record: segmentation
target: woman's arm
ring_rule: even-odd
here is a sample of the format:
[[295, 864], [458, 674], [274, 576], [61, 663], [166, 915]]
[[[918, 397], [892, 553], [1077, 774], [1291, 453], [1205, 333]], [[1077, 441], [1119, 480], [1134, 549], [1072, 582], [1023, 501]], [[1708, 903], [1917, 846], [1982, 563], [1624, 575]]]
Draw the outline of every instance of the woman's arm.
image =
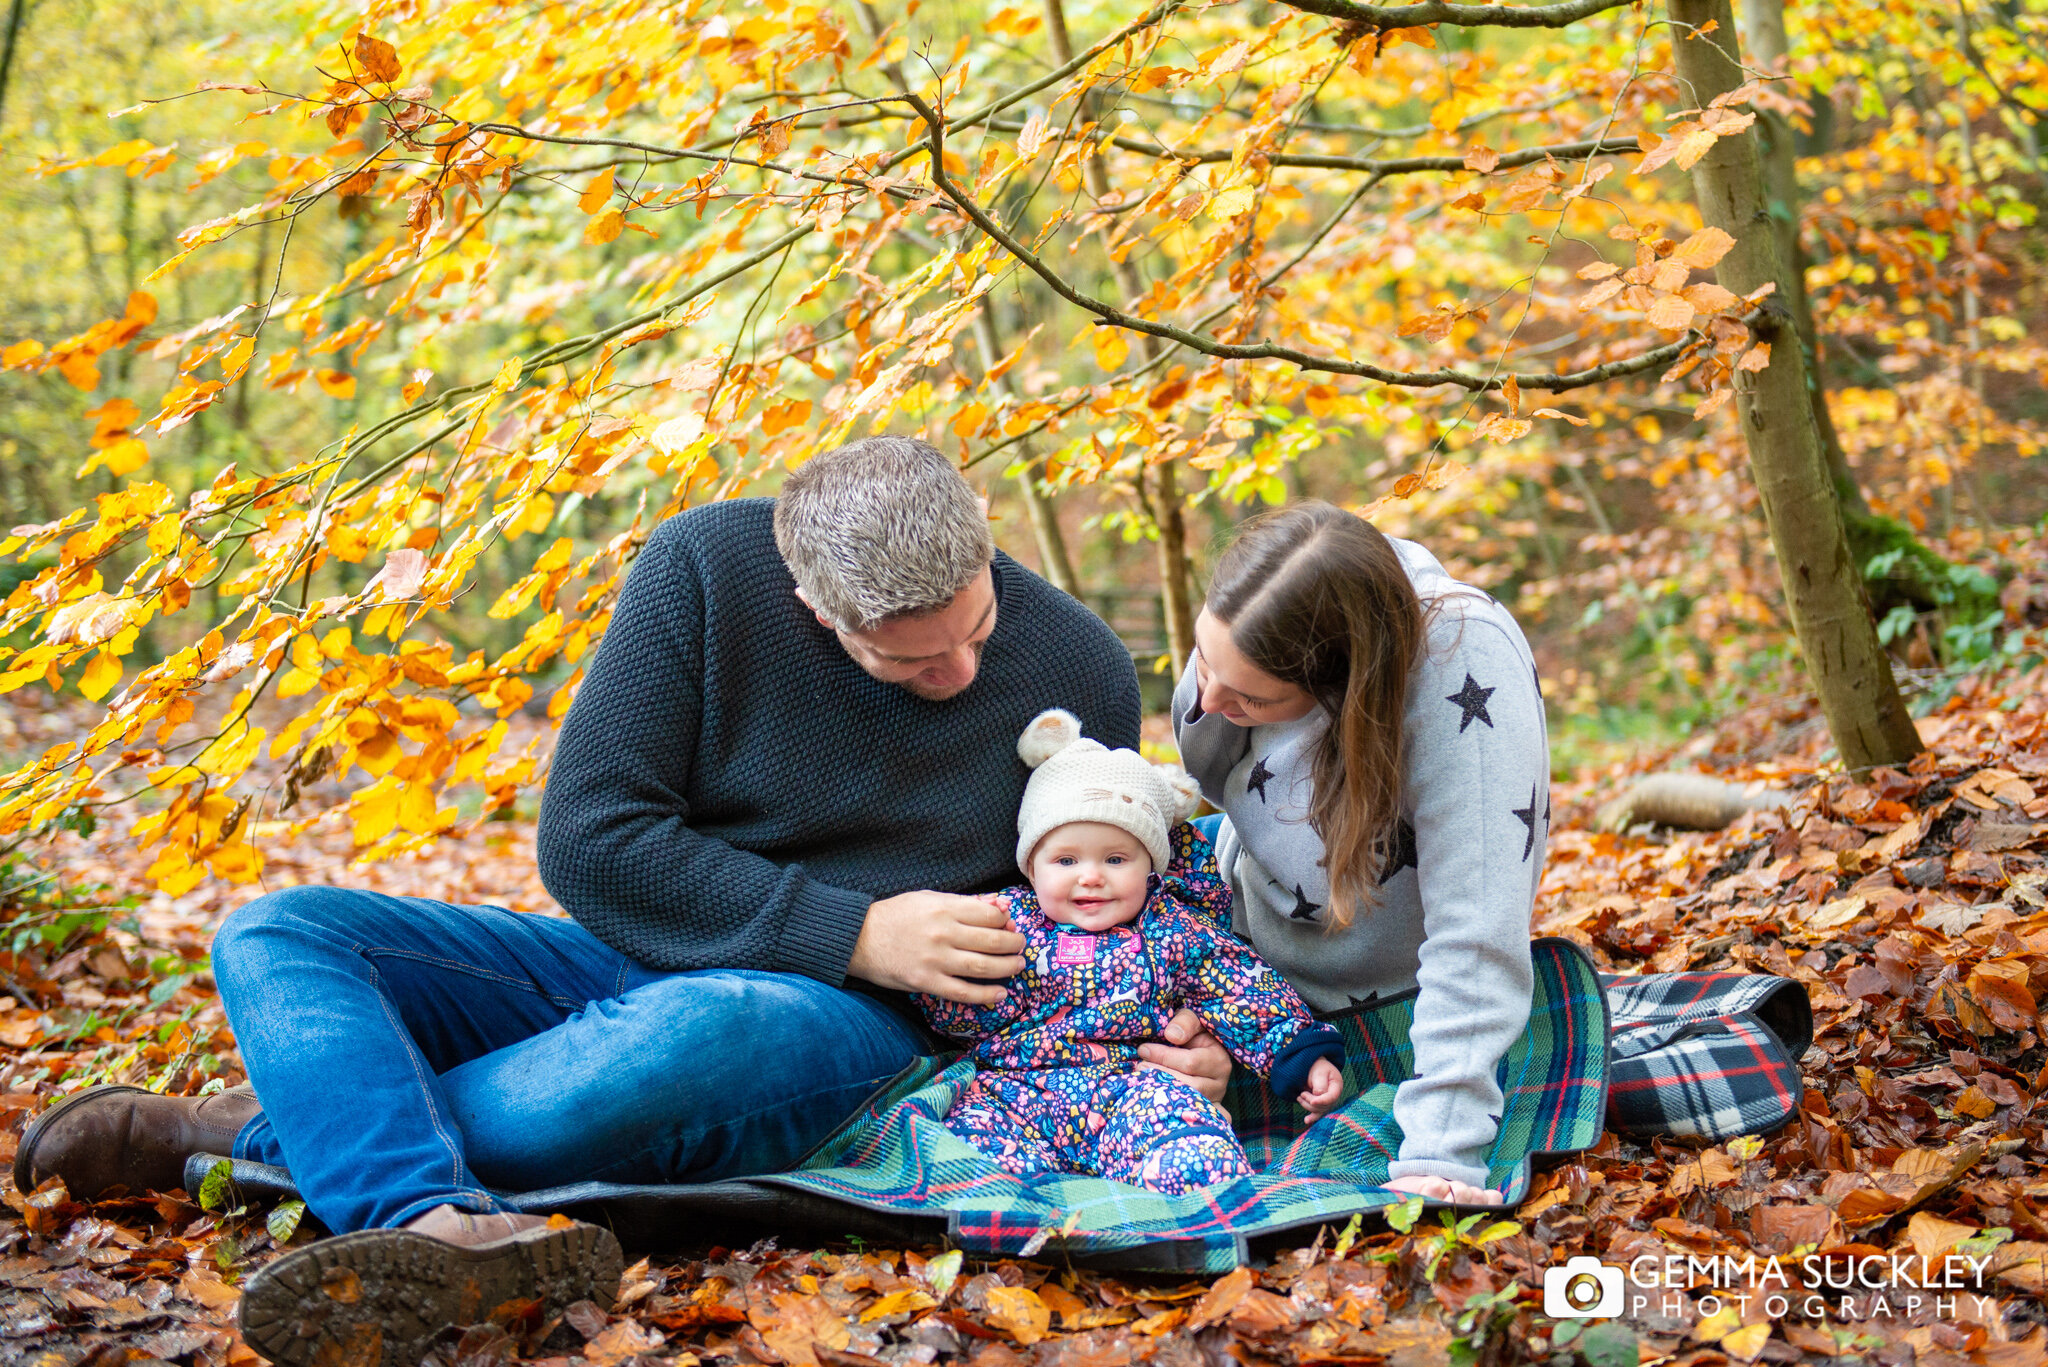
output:
[[1549, 825], [1548, 755], [1541, 695], [1526, 645], [1504, 609], [1458, 597], [1444, 603], [1429, 632], [1429, 651], [1413, 675], [1404, 728], [1404, 784], [1415, 833], [1414, 853], [1425, 937], [1419, 952], [1418, 992], [1411, 1031], [1415, 1076], [1398, 1088], [1393, 1109], [1405, 1137], [1390, 1177], [1436, 1177], [1483, 1187], [1487, 1180], [1486, 1159], [1499, 1127], [1504, 1102], [1495, 1074], [1500, 1060], [1526, 1028], [1531, 1000], [1530, 918]]

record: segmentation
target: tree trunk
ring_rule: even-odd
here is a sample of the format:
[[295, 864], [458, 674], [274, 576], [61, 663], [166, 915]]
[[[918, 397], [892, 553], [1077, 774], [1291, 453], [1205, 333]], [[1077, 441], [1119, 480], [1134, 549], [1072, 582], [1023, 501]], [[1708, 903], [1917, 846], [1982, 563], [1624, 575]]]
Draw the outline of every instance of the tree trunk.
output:
[[[1151, 515], [1157, 532], [1156, 553], [1172, 677], [1177, 679], [1192, 651], [1193, 604], [1183, 502], [1174, 465], [1169, 461], [1158, 466], [1156, 492], [1148, 500], [1143, 469], [1137, 482], [1140, 501]], [[1063, 64], [1073, 61], [1073, 51], [1062, 0], [1044, 0], [1048, 32], [1056, 60]], [[1126, 308], [1133, 307], [1146, 290], [1134, 264], [1111, 255], [1111, 267]], [[1091, 155], [1084, 160], [1083, 171], [1090, 192], [1098, 201], [1106, 197], [1110, 186], [1099, 158]], [[1158, 358], [1164, 343], [1147, 333], [1140, 338], [1140, 346], [1149, 361]], [[1093, 117], [1093, 100], [1084, 96], [1083, 118]]]
[[[1050, 499], [1039, 491], [1035, 475], [1036, 460], [1028, 460], [1015, 479], [1039, 553], [1045, 577], [1064, 592], [1079, 597], [1078, 580]], [[983, 354], [985, 374], [1000, 362], [1003, 354], [990, 315], [992, 300], [984, 298], [973, 324], [977, 342]], [[1007, 392], [1014, 392], [1007, 374], [996, 382]]]
[[[1758, 330], [1773, 346], [1770, 362], [1749, 385], [1737, 384], [1736, 403], [1801, 651], [1843, 762], [1850, 770], [1904, 762], [1922, 748], [1876, 634], [1860, 574], [1850, 552], [1841, 510], [1824, 455], [1808, 391], [1805, 359], [1789, 307], [1788, 275], [1771, 222], [1756, 141], [1749, 133], [1719, 139], [1692, 169], [1695, 196], [1704, 221], [1733, 235], [1736, 244], [1717, 266], [1720, 284], [1740, 295], [1774, 281], [1778, 291]], [[1702, 106], [1743, 81], [1730, 0], [1669, 0], [1677, 69], [1692, 102]]]
[[[1780, 259], [1787, 265], [1784, 287], [1806, 362], [1809, 399], [1832, 477], [1841, 500], [1852, 516], [1871, 512], [1851, 468], [1827, 403], [1816, 330], [1804, 279], [1809, 263], [1800, 233], [1802, 199], [1797, 178], [1794, 130], [1785, 115], [1773, 110], [1759, 110], [1756, 128], [1760, 130], [1762, 168], [1768, 189], [1770, 214], [1779, 239]], [[1782, 0], [1744, 0], [1745, 36], [1756, 64], [1764, 70], [1782, 73], [1787, 69], [1789, 46]]]

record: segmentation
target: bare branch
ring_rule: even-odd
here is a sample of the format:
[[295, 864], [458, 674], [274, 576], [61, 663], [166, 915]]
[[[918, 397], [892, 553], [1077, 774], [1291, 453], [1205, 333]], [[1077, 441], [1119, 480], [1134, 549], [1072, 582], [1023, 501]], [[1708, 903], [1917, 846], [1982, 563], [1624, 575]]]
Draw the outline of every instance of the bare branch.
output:
[[1594, 14], [1632, 4], [1636, 0], [1566, 0], [1562, 3], [1527, 6], [1450, 3], [1443, 0], [1396, 6], [1357, 3], [1353, 0], [1283, 0], [1289, 7], [1343, 21], [1383, 29], [1441, 24], [1469, 27], [1562, 28]]
[[[1385, 159], [1310, 153], [1267, 153], [1264, 158], [1273, 167], [1358, 171], [1378, 176], [1468, 170], [1461, 156], [1425, 156]], [[1512, 169], [1550, 159], [1575, 161], [1603, 153], [1633, 152], [1641, 149], [1636, 136], [1609, 136], [1547, 147], [1526, 148], [1501, 155], [1496, 169]], [[1189, 165], [1229, 163], [1241, 154], [1234, 149], [1211, 149], [1198, 152], [1179, 151], [1159, 144], [1117, 135], [1105, 140], [1111, 146]], [[1011, 121], [991, 121], [991, 128], [1007, 132], [1022, 131], [1023, 123]]]

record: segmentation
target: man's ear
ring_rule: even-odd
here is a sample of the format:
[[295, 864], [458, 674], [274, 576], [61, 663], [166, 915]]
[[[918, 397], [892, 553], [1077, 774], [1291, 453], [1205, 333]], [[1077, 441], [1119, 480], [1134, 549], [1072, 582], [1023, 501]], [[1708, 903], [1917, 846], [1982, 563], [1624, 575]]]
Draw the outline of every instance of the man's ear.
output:
[[800, 586], [793, 589], [794, 594], [804, 606], [812, 611], [814, 616], [820, 625], [837, 634], [837, 629], [833, 623], [824, 617], [811, 603]]

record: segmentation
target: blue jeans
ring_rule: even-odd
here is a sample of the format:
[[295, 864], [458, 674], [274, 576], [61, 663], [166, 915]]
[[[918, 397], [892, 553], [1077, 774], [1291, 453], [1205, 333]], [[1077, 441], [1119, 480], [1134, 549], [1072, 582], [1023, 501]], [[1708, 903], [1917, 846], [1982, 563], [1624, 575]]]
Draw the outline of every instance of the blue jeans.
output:
[[794, 1163], [929, 1046], [910, 1024], [875, 999], [798, 976], [743, 970], [670, 973], [645, 968], [567, 920], [335, 888], [303, 887], [273, 892], [233, 912], [214, 941], [214, 974], [262, 1111], [236, 1138], [233, 1156], [288, 1167], [313, 1213], [336, 1232], [399, 1224], [445, 1202], [480, 1212], [503, 1208], [494, 1192], [530, 1191], [585, 1180], [631, 1183], [699, 1182], [782, 1170]]
[[1194, 818], [1191, 823], [1213, 847], [1217, 837], [1218, 831], [1225, 815], [1222, 811]]

